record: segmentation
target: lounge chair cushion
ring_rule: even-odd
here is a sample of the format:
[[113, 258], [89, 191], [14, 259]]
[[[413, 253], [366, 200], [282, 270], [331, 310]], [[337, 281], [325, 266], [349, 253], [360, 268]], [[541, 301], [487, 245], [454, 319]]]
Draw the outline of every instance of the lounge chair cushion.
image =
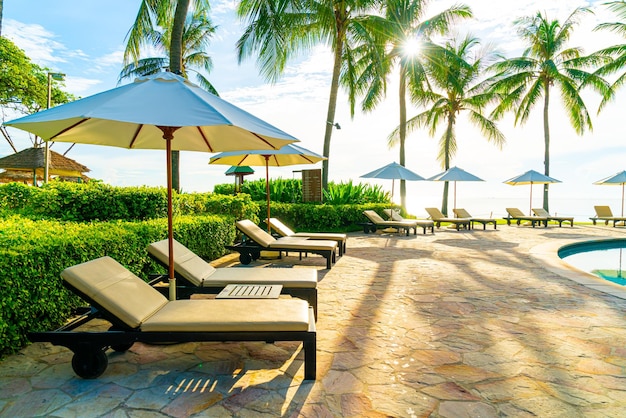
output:
[[192, 332], [204, 332], [279, 331], [306, 331], [309, 326], [309, 308], [307, 302], [298, 298], [284, 299], [204, 300], [185, 300], [169, 301], [156, 290], [110, 257], [103, 257], [65, 269], [61, 275], [68, 283], [106, 311], [132, 328], [140, 327], [141, 331]]
[[247, 236], [258, 244], [264, 247], [268, 247], [277, 240], [269, 234], [265, 231], [264, 231], [251, 221], [247, 219], [236, 221], [236, 223], [238, 228], [246, 234]]
[[95, 301], [105, 310], [113, 315], [132, 328], [137, 328], [148, 318], [161, 309], [168, 303], [167, 298], [116, 261], [112, 258], [107, 256], [70, 267], [62, 271], [61, 276], [67, 283], [89, 298]]
[[[176, 240], [174, 240], [174, 255], [175, 271], [185, 278], [188, 281], [195, 286], [201, 287], [205, 281], [216, 272], [216, 269]], [[147, 249], [150, 254], [158, 259], [164, 265], [169, 265], [169, 256], [168, 239], [150, 244]]]
[[[174, 253], [175, 271], [192, 285], [199, 287], [222, 287], [232, 283], [243, 284], [253, 284], [257, 283], [270, 284], [280, 284], [290, 288], [315, 288], [317, 284], [317, 270], [312, 268], [285, 269], [281, 268], [215, 268], [179, 242], [174, 239]], [[148, 245], [148, 252], [158, 260], [162, 265], [167, 266], [169, 262], [168, 240], [163, 240]]]
[[309, 319], [308, 302], [294, 297], [293, 299], [275, 299], [211, 300], [209, 304], [206, 300], [180, 300], [169, 302], [164, 307], [149, 318], [142, 324], [141, 330], [146, 332], [157, 331], [217, 332], [274, 331], [306, 331], [309, 327]]
[[336, 241], [316, 240], [311, 240], [304, 237], [284, 237], [277, 239], [273, 237], [268, 233], [259, 227], [251, 221], [247, 220], [241, 220], [236, 222], [237, 228], [252, 240], [263, 247], [270, 249], [279, 249], [299, 251], [315, 250], [324, 251], [334, 251], [338, 245]]
[[310, 238], [322, 240], [329, 240], [344, 241], [347, 239], [347, 235], [342, 233], [311, 232], [295, 232], [292, 230], [282, 222], [276, 218], [270, 218], [269, 222], [272, 228], [273, 229], [278, 232], [278, 234], [284, 237], [292, 236], [293, 237]]
[[390, 221], [384, 220], [378, 213], [372, 210], [366, 210], [362, 212], [370, 221], [376, 225], [380, 226], [384, 226], [412, 228], [416, 227], [417, 223], [415, 220], [406, 220], [394, 221], [396, 220]]

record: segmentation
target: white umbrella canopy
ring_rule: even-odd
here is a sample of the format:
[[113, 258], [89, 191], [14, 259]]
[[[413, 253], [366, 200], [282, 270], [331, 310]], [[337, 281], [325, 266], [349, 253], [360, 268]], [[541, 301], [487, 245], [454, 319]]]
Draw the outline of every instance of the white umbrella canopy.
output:
[[457, 209], [456, 208], [456, 182], [459, 181], [484, 181], [484, 180], [458, 167], [454, 166], [443, 172], [431, 177], [426, 180], [431, 181], [454, 181], [454, 203], [453, 208]]
[[166, 149], [167, 169], [169, 264], [170, 299], [175, 299], [172, 214], [172, 184], [170, 151], [177, 150], [216, 152], [246, 149], [274, 149], [299, 140], [294, 137], [195, 85], [182, 77], [168, 72], [161, 72], [153, 75], [137, 78], [135, 82], [5, 123], [5, 125], [25, 130], [35, 134], [47, 141], [54, 141], [113, 146], [132, 149]]
[[[216, 155], [210, 158], [209, 164], [216, 164], [236, 166], [265, 166], [266, 172], [267, 219], [270, 219], [270, 201], [269, 178], [269, 166], [285, 166], [307, 164], [314, 164], [327, 158], [294, 144], [289, 144], [277, 150], [249, 150], [224, 152]], [[268, 221], [268, 233], [270, 228]]]
[[624, 214], [624, 186], [626, 183], [626, 171], [622, 171], [613, 175], [592, 183], [598, 185], [622, 185], [622, 194], [621, 215], [623, 218]]
[[532, 184], [540, 184], [561, 183], [561, 181], [545, 175], [538, 172], [534, 170], [530, 170], [522, 174], [514, 177], [503, 182], [510, 185], [530, 185], [530, 199], [529, 214], [532, 214]]
[[403, 180], [416, 181], [426, 180], [423, 177], [401, 165], [395, 162], [394, 162], [373, 171], [360, 176], [360, 178], [392, 179], [392, 188], [391, 199], [393, 204], [394, 186], [395, 179]]

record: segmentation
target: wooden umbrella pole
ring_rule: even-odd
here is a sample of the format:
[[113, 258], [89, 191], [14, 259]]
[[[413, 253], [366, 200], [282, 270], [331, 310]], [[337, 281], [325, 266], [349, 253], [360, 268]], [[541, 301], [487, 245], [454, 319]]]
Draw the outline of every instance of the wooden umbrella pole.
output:
[[168, 222], [168, 250], [169, 262], [168, 266], [169, 292], [169, 299], [172, 301], [176, 300], [176, 282], [174, 268], [173, 228], [172, 181], [171, 141], [173, 140], [173, 132], [179, 128], [177, 127], [159, 126], [163, 133], [163, 138], [166, 142], [166, 154], [167, 200]]
[[621, 217], [624, 217], [624, 184], [626, 183], [622, 183], [622, 198], [621, 213]]
[[533, 182], [530, 182], [530, 195], [529, 212], [529, 216], [531, 216], [532, 212], [532, 192]]
[[271, 235], [270, 218], [270, 197], [269, 176], [269, 160], [270, 156], [268, 155], [264, 155], [266, 168], [266, 188], [267, 210], [267, 220], [266, 222], [267, 226], [267, 230]]
[[624, 216], [624, 183], [622, 183], [622, 219]]

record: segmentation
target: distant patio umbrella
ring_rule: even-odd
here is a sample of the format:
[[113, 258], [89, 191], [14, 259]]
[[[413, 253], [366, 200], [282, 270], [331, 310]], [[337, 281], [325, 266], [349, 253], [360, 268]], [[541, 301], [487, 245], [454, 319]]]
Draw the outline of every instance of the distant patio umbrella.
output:
[[[209, 164], [218, 164], [236, 166], [265, 166], [266, 170], [266, 187], [267, 209], [267, 219], [270, 219], [270, 198], [269, 175], [269, 166], [285, 166], [307, 164], [314, 164], [327, 158], [294, 144], [289, 144], [277, 150], [251, 150], [224, 152], [216, 155], [210, 158]], [[267, 222], [268, 232], [270, 232], [270, 224]]]
[[601, 185], [622, 185], [622, 195], [621, 212], [621, 216], [624, 217], [624, 186], [626, 183], [626, 171], [622, 171], [613, 175], [595, 182], [592, 184]]
[[46, 141], [53, 141], [103, 145], [132, 149], [160, 149], [166, 151], [168, 214], [168, 223], [170, 299], [175, 299], [176, 285], [174, 270], [172, 212], [172, 185], [171, 150], [215, 152], [249, 149], [275, 149], [298, 140], [292, 136], [218, 97], [206, 91], [182, 77], [169, 72], [160, 72], [155, 74], [138, 78], [133, 82], [116, 88], [5, 123], [7, 125], [34, 133]]
[[532, 212], [532, 188], [533, 184], [541, 184], [560, 183], [561, 181], [545, 175], [533, 170], [529, 170], [529, 171], [505, 181], [503, 182], [510, 185], [530, 185], [530, 197], [529, 214], [533, 213]]
[[455, 166], [441, 173], [427, 179], [429, 181], [450, 181], [454, 182], [454, 197], [453, 201], [455, 205], [452, 207], [456, 209], [456, 185], [457, 181], [485, 181], [480, 178], [474, 175], [469, 173], [462, 169]]
[[393, 204], [394, 186], [395, 179], [401, 180], [416, 181], [424, 180], [424, 178], [403, 166], [394, 162], [387, 165], [366, 174], [360, 176], [360, 178], [392, 179], [392, 186], [391, 199]]

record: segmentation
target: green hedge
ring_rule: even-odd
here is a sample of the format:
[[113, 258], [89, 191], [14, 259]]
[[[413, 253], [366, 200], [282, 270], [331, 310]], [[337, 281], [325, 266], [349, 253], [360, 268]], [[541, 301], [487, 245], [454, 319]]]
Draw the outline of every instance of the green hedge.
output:
[[[166, 189], [157, 187], [116, 187], [96, 182], [82, 183], [58, 182], [54, 181], [38, 188], [18, 183], [0, 184], [0, 214], [7, 216], [17, 214], [36, 219], [56, 219], [79, 222], [121, 220], [143, 220], [167, 217], [167, 202]], [[246, 194], [231, 196], [209, 193], [173, 194], [173, 210], [175, 215], [190, 215], [221, 214], [231, 216], [240, 219], [249, 218], [254, 221], [258, 210], [257, 204]]]
[[[146, 278], [149, 273], [164, 272], [147, 256], [146, 247], [149, 243], [165, 238], [167, 234], [167, 219], [131, 222], [114, 221], [108, 222], [80, 223], [46, 220], [35, 221], [18, 216], [0, 219], [0, 280], [3, 285], [3, 294], [0, 300], [0, 356], [15, 351], [27, 343], [26, 332], [54, 329], [68, 319], [73, 308], [85, 303], [64, 288], [59, 275], [64, 268], [105, 255], [111, 256], [141, 277]], [[201, 256], [211, 260], [226, 254], [224, 246], [233, 242], [235, 235], [232, 218], [221, 216], [181, 216], [174, 219], [174, 237]]]
[[[321, 232], [345, 232], [354, 231], [362, 229], [361, 223], [365, 222], [366, 219], [363, 214], [363, 210], [374, 210], [386, 219], [383, 210], [396, 206], [391, 206], [387, 203], [375, 203], [351, 205], [305, 204], [276, 203], [272, 202], [270, 206], [270, 212], [271, 216], [279, 219], [296, 231]], [[267, 216], [267, 209], [266, 202], [257, 202], [259, 206], [258, 218], [264, 220]]]

